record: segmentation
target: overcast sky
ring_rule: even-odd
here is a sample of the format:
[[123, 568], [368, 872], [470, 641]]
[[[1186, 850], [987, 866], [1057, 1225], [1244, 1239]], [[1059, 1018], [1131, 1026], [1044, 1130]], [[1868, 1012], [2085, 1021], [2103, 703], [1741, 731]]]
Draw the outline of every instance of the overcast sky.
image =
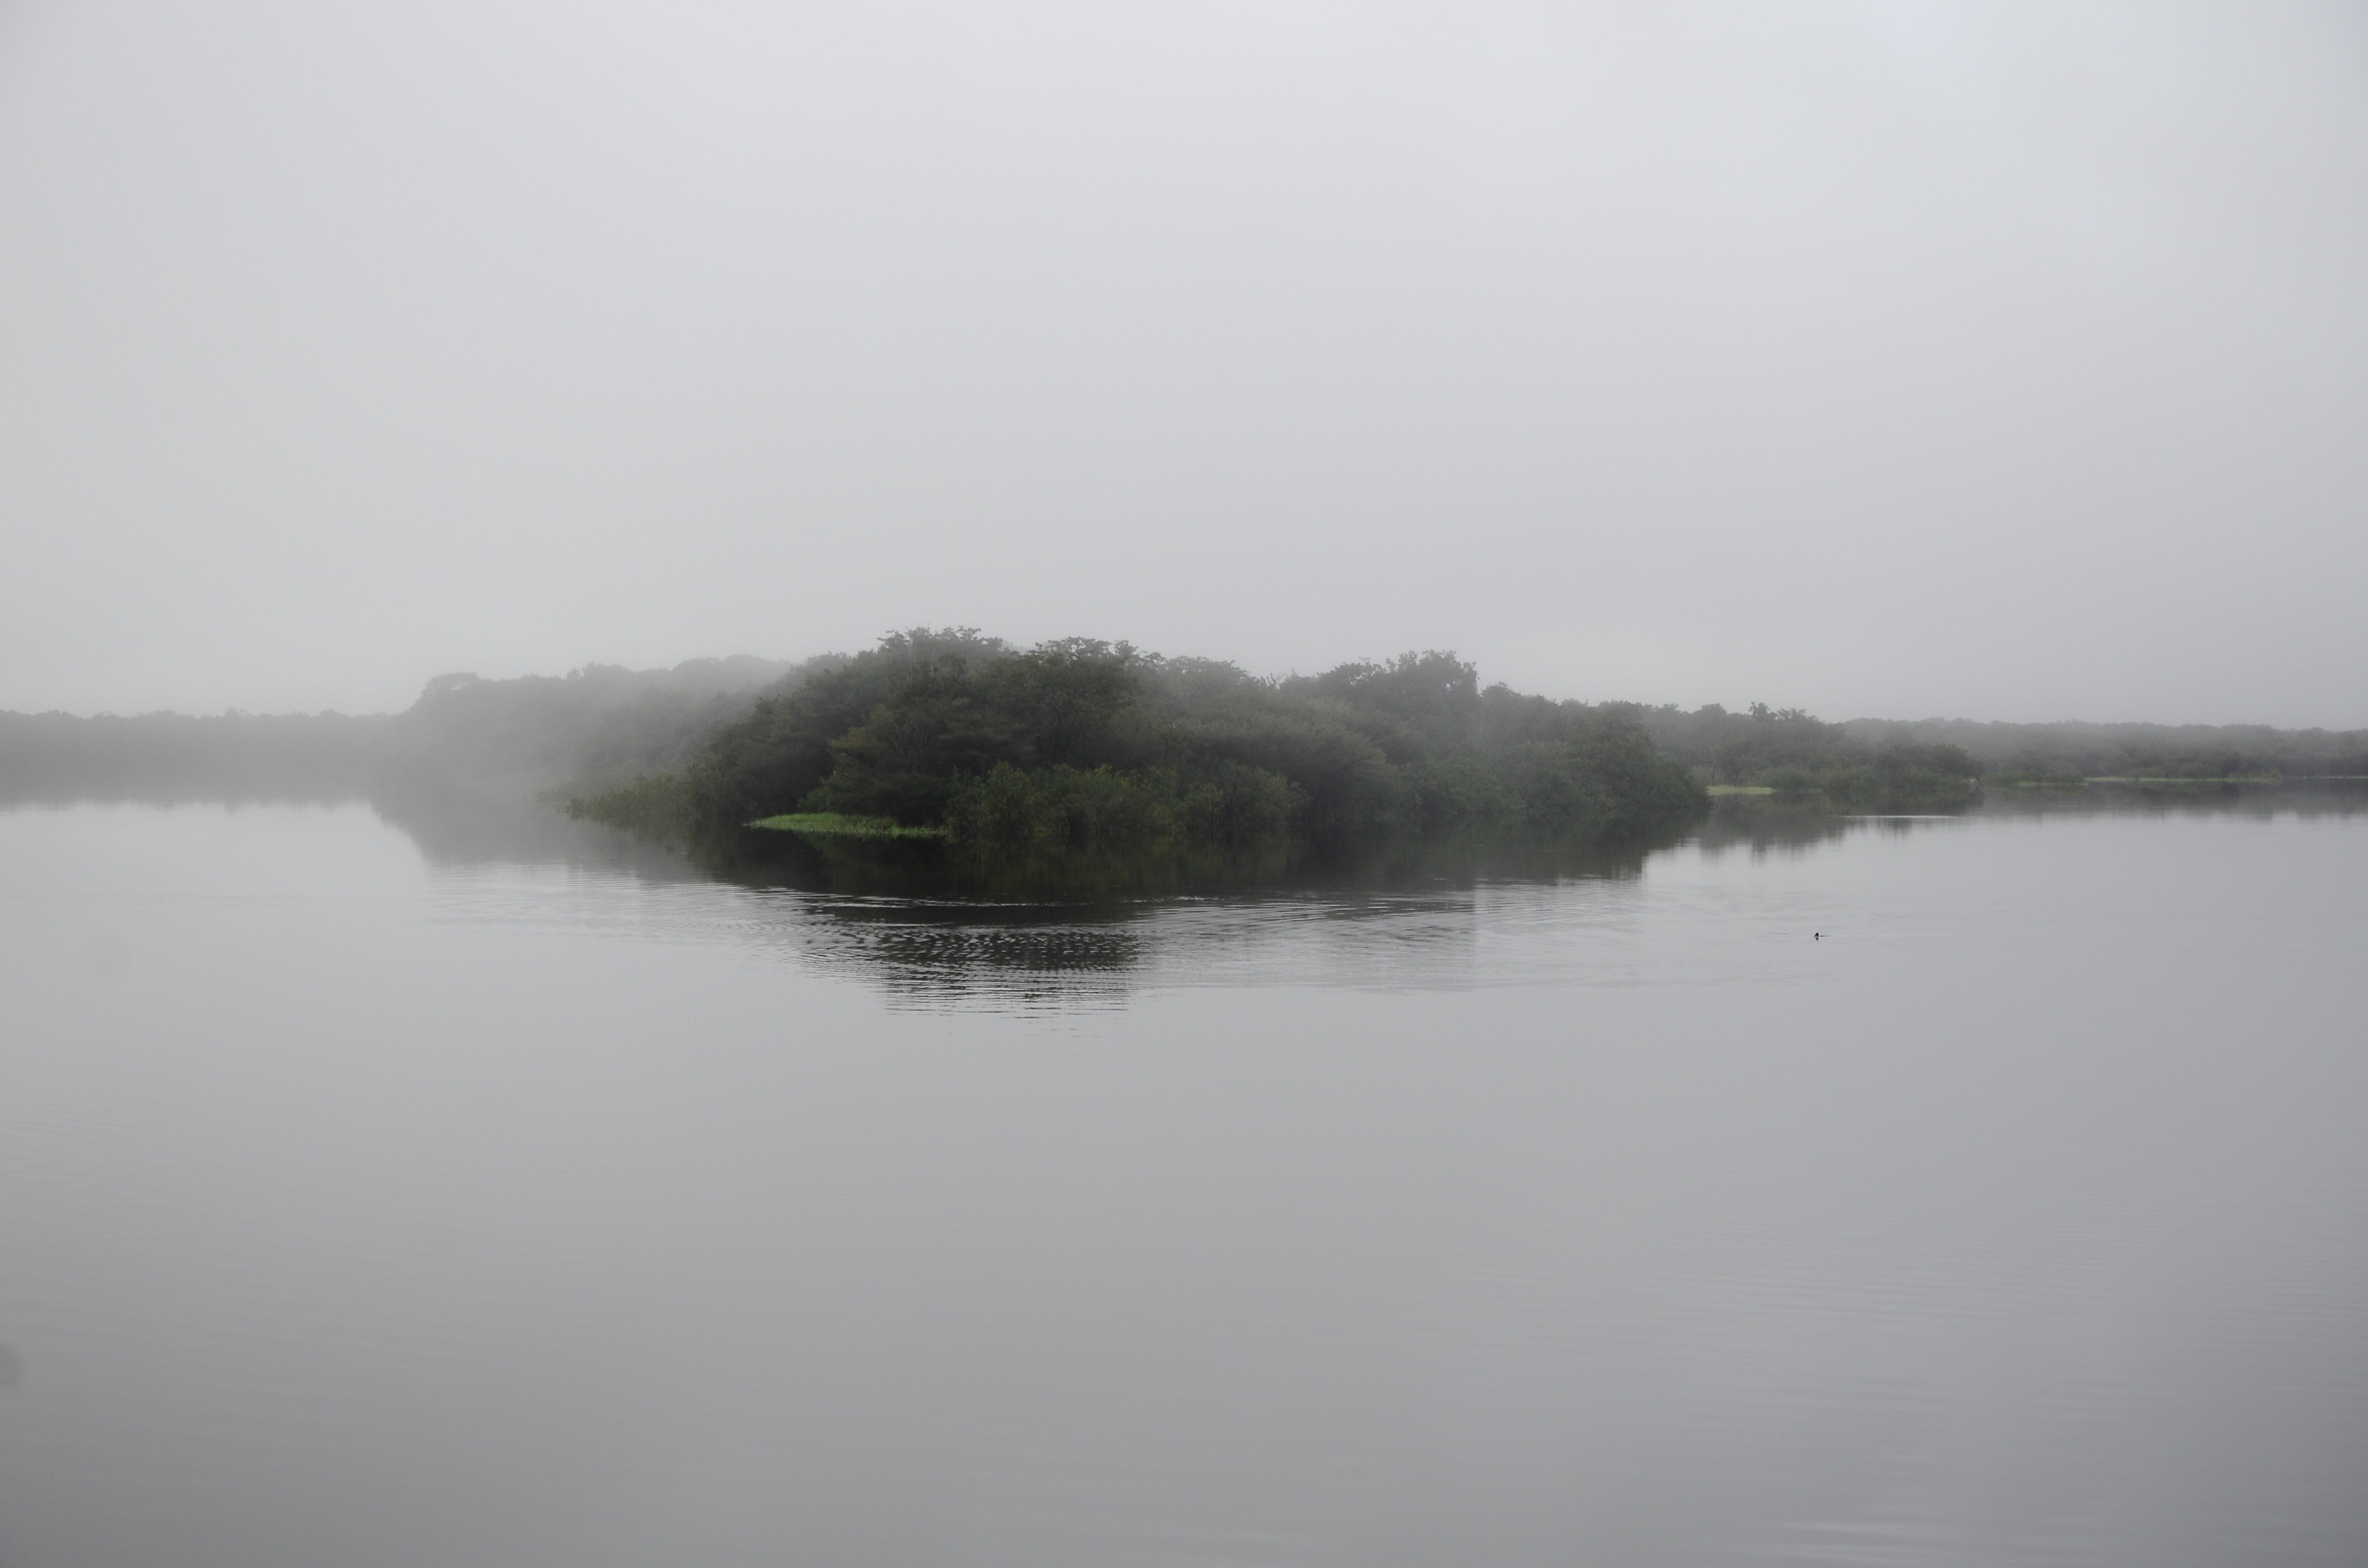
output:
[[2368, 6], [2039, 4], [912, 6], [128, 2], [0, 6], [0, 708], [399, 709], [428, 676], [855, 648], [905, 624], [968, 623], [1019, 640], [1090, 634], [1281, 672], [1414, 647], [1455, 647], [1494, 678], [1561, 696], [1804, 706], [1823, 715], [2368, 723]]

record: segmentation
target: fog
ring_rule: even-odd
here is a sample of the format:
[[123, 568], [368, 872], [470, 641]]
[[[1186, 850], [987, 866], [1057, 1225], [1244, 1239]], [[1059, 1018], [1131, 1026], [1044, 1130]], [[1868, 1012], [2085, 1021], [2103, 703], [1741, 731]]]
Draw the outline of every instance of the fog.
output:
[[2368, 15], [2350, 6], [1361, 6], [1269, 4], [1179, 8], [531, 5], [80, 6], [33, 0], [0, 17], [0, 709], [400, 710], [437, 671], [518, 674], [865, 647], [891, 626], [968, 623], [1016, 641], [1097, 635], [1281, 673], [1417, 646], [1452, 647], [1519, 688], [1591, 700], [1795, 704], [1822, 714], [2368, 725], [2355, 649], [2368, 461]]

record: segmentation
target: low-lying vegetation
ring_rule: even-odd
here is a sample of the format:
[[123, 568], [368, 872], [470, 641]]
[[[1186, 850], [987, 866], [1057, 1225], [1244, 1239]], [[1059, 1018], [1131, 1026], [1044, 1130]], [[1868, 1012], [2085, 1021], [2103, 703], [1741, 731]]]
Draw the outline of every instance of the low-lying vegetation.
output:
[[[1828, 724], [1799, 710], [1754, 706], [1740, 713], [1713, 705], [1687, 712], [1671, 706], [1645, 710], [1642, 715], [1657, 745], [1716, 785], [1768, 784], [1782, 768], [1801, 769], [1827, 781], [1870, 767], [1875, 778], [1842, 783], [1840, 797], [1925, 787], [1907, 778], [1914, 773], [1979, 778], [1987, 784], [2019, 789], [2067, 789], [2106, 779], [2234, 781], [2368, 777], [2368, 731], [2280, 730], [2260, 725], [2217, 726], [2076, 722], [2036, 723], [1864, 720]], [[1944, 797], [1960, 787], [1938, 786]]]
[[1019, 650], [973, 631], [921, 630], [889, 636], [879, 647], [758, 697], [746, 718], [723, 728], [688, 767], [577, 798], [571, 811], [620, 826], [712, 833], [793, 814], [829, 814], [941, 833], [958, 851], [1023, 854], [1106, 852], [1186, 846], [1244, 851], [1283, 841], [1466, 833], [1617, 839], [1691, 820], [1707, 802], [1702, 785], [1654, 746], [1634, 707], [1559, 702], [1479, 684], [1474, 666], [1438, 651], [1343, 665], [1318, 676], [1261, 679], [1219, 661], [1160, 658], [1126, 646], [1075, 638]]
[[1688, 714], [1670, 707], [1645, 711], [1641, 719], [1660, 749], [1690, 766], [1721, 794], [1766, 793], [1794, 801], [1816, 801], [1839, 809], [1867, 811], [1962, 805], [1977, 796], [1986, 766], [1962, 747], [1945, 743], [1919, 743], [1889, 738], [1872, 743], [1847, 725], [1826, 723], [1799, 710], [1774, 710], [1757, 704], [1738, 714], [1713, 705]]
[[792, 814], [884, 821], [939, 836], [958, 853], [1077, 862], [1162, 847], [1238, 861], [1255, 846], [1484, 835], [1628, 842], [1691, 821], [1710, 795], [1757, 797], [1793, 812], [1955, 809], [1980, 794], [2115, 788], [2169, 791], [2368, 777], [2368, 732], [2137, 724], [1822, 721], [1798, 710], [1563, 703], [1481, 684], [1473, 666], [1441, 652], [1344, 665], [1320, 675], [1267, 680], [1214, 660], [1162, 657], [1079, 639], [1019, 649], [972, 631], [920, 630], [858, 655], [825, 654], [793, 665], [735, 655], [642, 672], [591, 664], [563, 676], [437, 676], [404, 713], [371, 715], [0, 714], [0, 800], [364, 798], [453, 812], [545, 801], [653, 838], [712, 842], [753, 821]]
[[[558, 788], [580, 796], [622, 788], [641, 776], [676, 771], [701, 750], [714, 733], [747, 713], [757, 690], [797, 679], [807, 667], [744, 656], [689, 660], [670, 669], [635, 671], [590, 664], [563, 676], [486, 680], [467, 673], [436, 676], [408, 709], [397, 714], [185, 715], [162, 711], [136, 716], [0, 713], [0, 800], [96, 798], [475, 798], [488, 802], [518, 801]], [[643, 798], [632, 809], [646, 812], [657, 803]]]
[[909, 826], [883, 817], [853, 816], [834, 812], [799, 812], [761, 819], [747, 825], [754, 828], [794, 833], [814, 837], [879, 841], [901, 839], [939, 839], [946, 836], [942, 828]]

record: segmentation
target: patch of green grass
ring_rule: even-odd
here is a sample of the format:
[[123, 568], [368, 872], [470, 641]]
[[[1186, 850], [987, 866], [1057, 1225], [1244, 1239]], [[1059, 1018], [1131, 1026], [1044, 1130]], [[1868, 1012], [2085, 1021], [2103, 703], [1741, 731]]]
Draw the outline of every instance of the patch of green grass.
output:
[[808, 812], [780, 815], [747, 824], [750, 827], [797, 833], [807, 835], [878, 840], [897, 839], [943, 839], [947, 835], [943, 827], [905, 825], [887, 817], [860, 816], [831, 812]]
[[1706, 792], [1713, 796], [1728, 796], [1736, 795], [1761, 796], [1773, 794], [1777, 791], [1771, 786], [1729, 785], [1713, 784], [1706, 787]]

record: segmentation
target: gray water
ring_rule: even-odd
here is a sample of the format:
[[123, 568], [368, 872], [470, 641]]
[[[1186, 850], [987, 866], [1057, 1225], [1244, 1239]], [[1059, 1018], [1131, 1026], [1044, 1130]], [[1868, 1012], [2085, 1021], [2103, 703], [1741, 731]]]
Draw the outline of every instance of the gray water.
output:
[[2271, 798], [2190, 809], [1989, 811], [1938, 821], [1743, 822], [1589, 875], [1416, 877], [1093, 906], [977, 909], [712, 882], [662, 852], [556, 819], [404, 828], [363, 806], [97, 806], [0, 812], [0, 1556], [5, 1568], [602, 1564], [2331, 1564], [2368, 1562], [2368, 814]]

